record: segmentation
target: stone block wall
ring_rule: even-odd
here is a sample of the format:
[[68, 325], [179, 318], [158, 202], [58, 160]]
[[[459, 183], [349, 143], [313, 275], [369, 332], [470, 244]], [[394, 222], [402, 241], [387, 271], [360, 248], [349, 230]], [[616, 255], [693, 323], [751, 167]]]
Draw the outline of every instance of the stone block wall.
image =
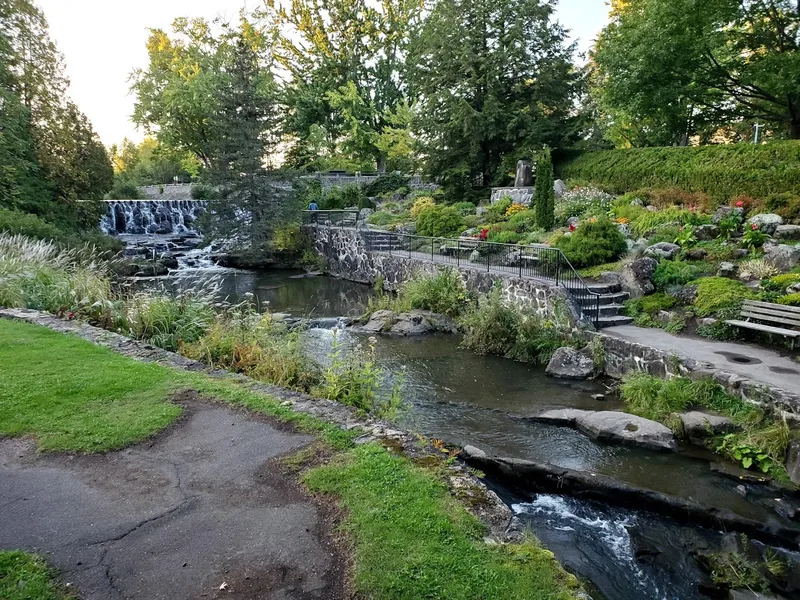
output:
[[[434, 274], [443, 269], [456, 267], [413, 258], [368, 252], [360, 233], [356, 230], [331, 227], [308, 227], [303, 228], [311, 238], [317, 252], [326, 259], [329, 272], [333, 275], [361, 283], [371, 284], [382, 278], [385, 289], [395, 291], [418, 272]], [[495, 285], [501, 285], [504, 297], [520, 306], [533, 309], [542, 316], [566, 316], [574, 325], [580, 322], [579, 313], [564, 290], [535, 280], [490, 272], [465, 265], [458, 269], [467, 290], [476, 294], [485, 294], [491, 291]]]
[[505, 197], [510, 197], [513, 203], [527, 205], [531, 204], [536, 189], [532, 187], [524, 187], [522, 188], [493, 188], [491, 195], [491, 204], [493, 204]]

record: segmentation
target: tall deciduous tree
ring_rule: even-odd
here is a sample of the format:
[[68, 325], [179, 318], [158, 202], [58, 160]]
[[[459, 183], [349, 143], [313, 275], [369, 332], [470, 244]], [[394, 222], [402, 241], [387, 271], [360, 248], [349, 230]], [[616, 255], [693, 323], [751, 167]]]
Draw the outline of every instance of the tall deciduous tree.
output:
[[611, 22], [600, 36], [593, 52], [595, 95], [605, 115], [610, 137], [619, 145], [642, 145], [685, 144], [693, 134], [708, 135], [719, 128], [750, 119], [766, 120], [778, 135], [800, 138], [800, 4], [795, 0], [710, 0], [703, 2], [692, 0], [629, 0], [615, 5]]
[[571, 62], [574, 47], [566, 43], [566, 31], [553, 20], [554, 3], [545, 0], [440, 0], [433, 6], [413, 55], [416, 64], [414, 88], [421, 96], [418, 127], [425, 146], [430, 174], [443, 179], [450, 190], [459, 197], [469, 195], [473, 189], [504, 181], [519, 157], [529, 157], [544, 144], [563, 146], [572, 134], [575, 96], [579, 77]]
[[355, 162], [370, 163], [380, 171], [405, 165], [413, 153], [408, 124], [407, 52], [409, 41], [413, 39], [422, 9], [422, 0], [335, 0], [328, 2], [317, 0], [294, 0], [279, 12], [284, 29], [280, 59], [290, 76], [287, 94], [290, 111], [285, 125], [292, 143], [288, 158], [295, 167], [320, 168], [319, 154], [330, 156], [345, 155]]

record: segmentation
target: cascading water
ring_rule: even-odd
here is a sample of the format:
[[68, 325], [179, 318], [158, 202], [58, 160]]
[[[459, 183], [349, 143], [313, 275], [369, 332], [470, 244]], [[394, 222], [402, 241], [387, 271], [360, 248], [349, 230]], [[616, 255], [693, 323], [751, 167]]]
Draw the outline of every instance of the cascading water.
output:
[[101, 219], [100, 227], [105, 234], [154, 234], [165, 235], [170, 234], [191, 235], [197, 233], [197, 219], [205, 213], [208, 202], [199, 200], [112, 200], [106, 202], [106, 212]]

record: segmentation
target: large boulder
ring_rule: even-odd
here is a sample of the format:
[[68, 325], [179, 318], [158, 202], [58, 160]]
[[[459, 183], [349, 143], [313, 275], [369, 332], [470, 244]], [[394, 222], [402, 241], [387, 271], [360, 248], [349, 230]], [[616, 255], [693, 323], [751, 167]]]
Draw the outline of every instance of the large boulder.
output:
[[631, 298], [638, 298], [655, 292], [655, 287], [651, 280], [659, 263], [655, 259], [648, 257], [644, 257], [633, 261], [623, 267], [621, 274], [620, 281], [623, 291], [628, 293]]
[[790, 224], [786, 225], [779, 225], [774, 233], [774, 237], [779, 240], [790, 240], [795, 241], [800, 240], [800, 225], [795, 225]]
[[554, 190], [556, 198], [561, 198], [568, 190], [568, 188], [564, 181], [558, 178], [554, 183]]
[[546, 374], [556, 378], [565, 379], [588, 379], [596, 376], [596, 370], [594, 362], [592, 358], [586, 351], [580, 350], [570, 347], [563, 347], [556, 350], [546, 369]]
[[703, 260], [708, 256], [708, 250], [701, 248], [694, 248], [687, 251], [685, 255], [688, 260], [698, 261]]
[[662, 424], [638, 416], [616, 411], [590, 411], [575, 409], [558, 409], [548, 411], [528, 418], [537, 422], [576, 428], [592, 438], [603, 441], [635, 446], [660, 451], [673, 451], [678, 448], [673, 432]]
[[685, 437], [692, 443], [700, 445], [707, 439], [714, 436], [728, 433], [736, 429], [734, 422], [729, 418], [717, 415], [696, 411], [691, 411], [680, 415], [680, 419], [682, 424]]
[[736, 264], [728, 262], [723, 262], [719, 264], [717, 272], [717, 276], [732, 279], [737, 279], [739, 272], [739, 268]]
[[396, 314], [389, 310], [380, 310], [372, 313], [367, 323], [356, 328], [359, 331], [372, 334], [382, 333], [403, 336], [417, 336], [439, 331], [452, 333], [456, 332], [456, 327], [449, 319], [442, 315], [436, 314], [429, 311], [417, 310]]
[[723, 206], [718, 208], [712, 216], [712, 223], [718, 224], [725, 219], [733, 214], [743, 215], [744, 209], [739, 207], [735, 208], [727, 206]]
[[779, 215], [771, 213], [761, 213], [750, 218], [747, 222], [750, 225], [757, 225], [760, 230], [768, 235], [772, 235], [776, 232], [778, 227], [783, 224], [783, 218]]
[[703, 225], [699, 226], [694, 229], [694, 235], [697, 240], [702, 241], [708, 241], [716, 239], [720, 234], [720, 230], [718, 226], [713, 224]]
[[781, 244], [780, 245], [772, 244], [766, 244], [764, 247], [764, 259], [767, 263], [784, 272], [788, 272], [800, 263], [800, 247]]
[[648, 247], [645, 251], [645, 255], [653, 258], [671, 260], [675, 258], [680, 253], [681, 249], [679, 245], [667, 242], [661, 242]]
[[800, 439], [791, 441], [787, 450], [787, 456], [785, 465], [788, 474], [792, 482], [796, 484], [800, 484]]

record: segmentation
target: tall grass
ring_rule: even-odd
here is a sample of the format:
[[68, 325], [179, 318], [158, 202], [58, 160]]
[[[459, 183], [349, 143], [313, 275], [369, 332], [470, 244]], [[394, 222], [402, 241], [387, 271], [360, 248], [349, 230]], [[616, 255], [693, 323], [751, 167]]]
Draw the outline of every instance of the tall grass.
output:
[[471, 303], [471, 299], [457, 269], [446, 268], [432, 275], [427, 273], [419, 272], [401, 286], [396, 296], [388, 294], [379, 289], [376, 297], [370, 299], [367, 309], [368, 315], [378, 310], [390, 310], [396, 313], [406, 312], [413, 309], [427, 310], [453, 318], [457, 317], [463, 313]]

